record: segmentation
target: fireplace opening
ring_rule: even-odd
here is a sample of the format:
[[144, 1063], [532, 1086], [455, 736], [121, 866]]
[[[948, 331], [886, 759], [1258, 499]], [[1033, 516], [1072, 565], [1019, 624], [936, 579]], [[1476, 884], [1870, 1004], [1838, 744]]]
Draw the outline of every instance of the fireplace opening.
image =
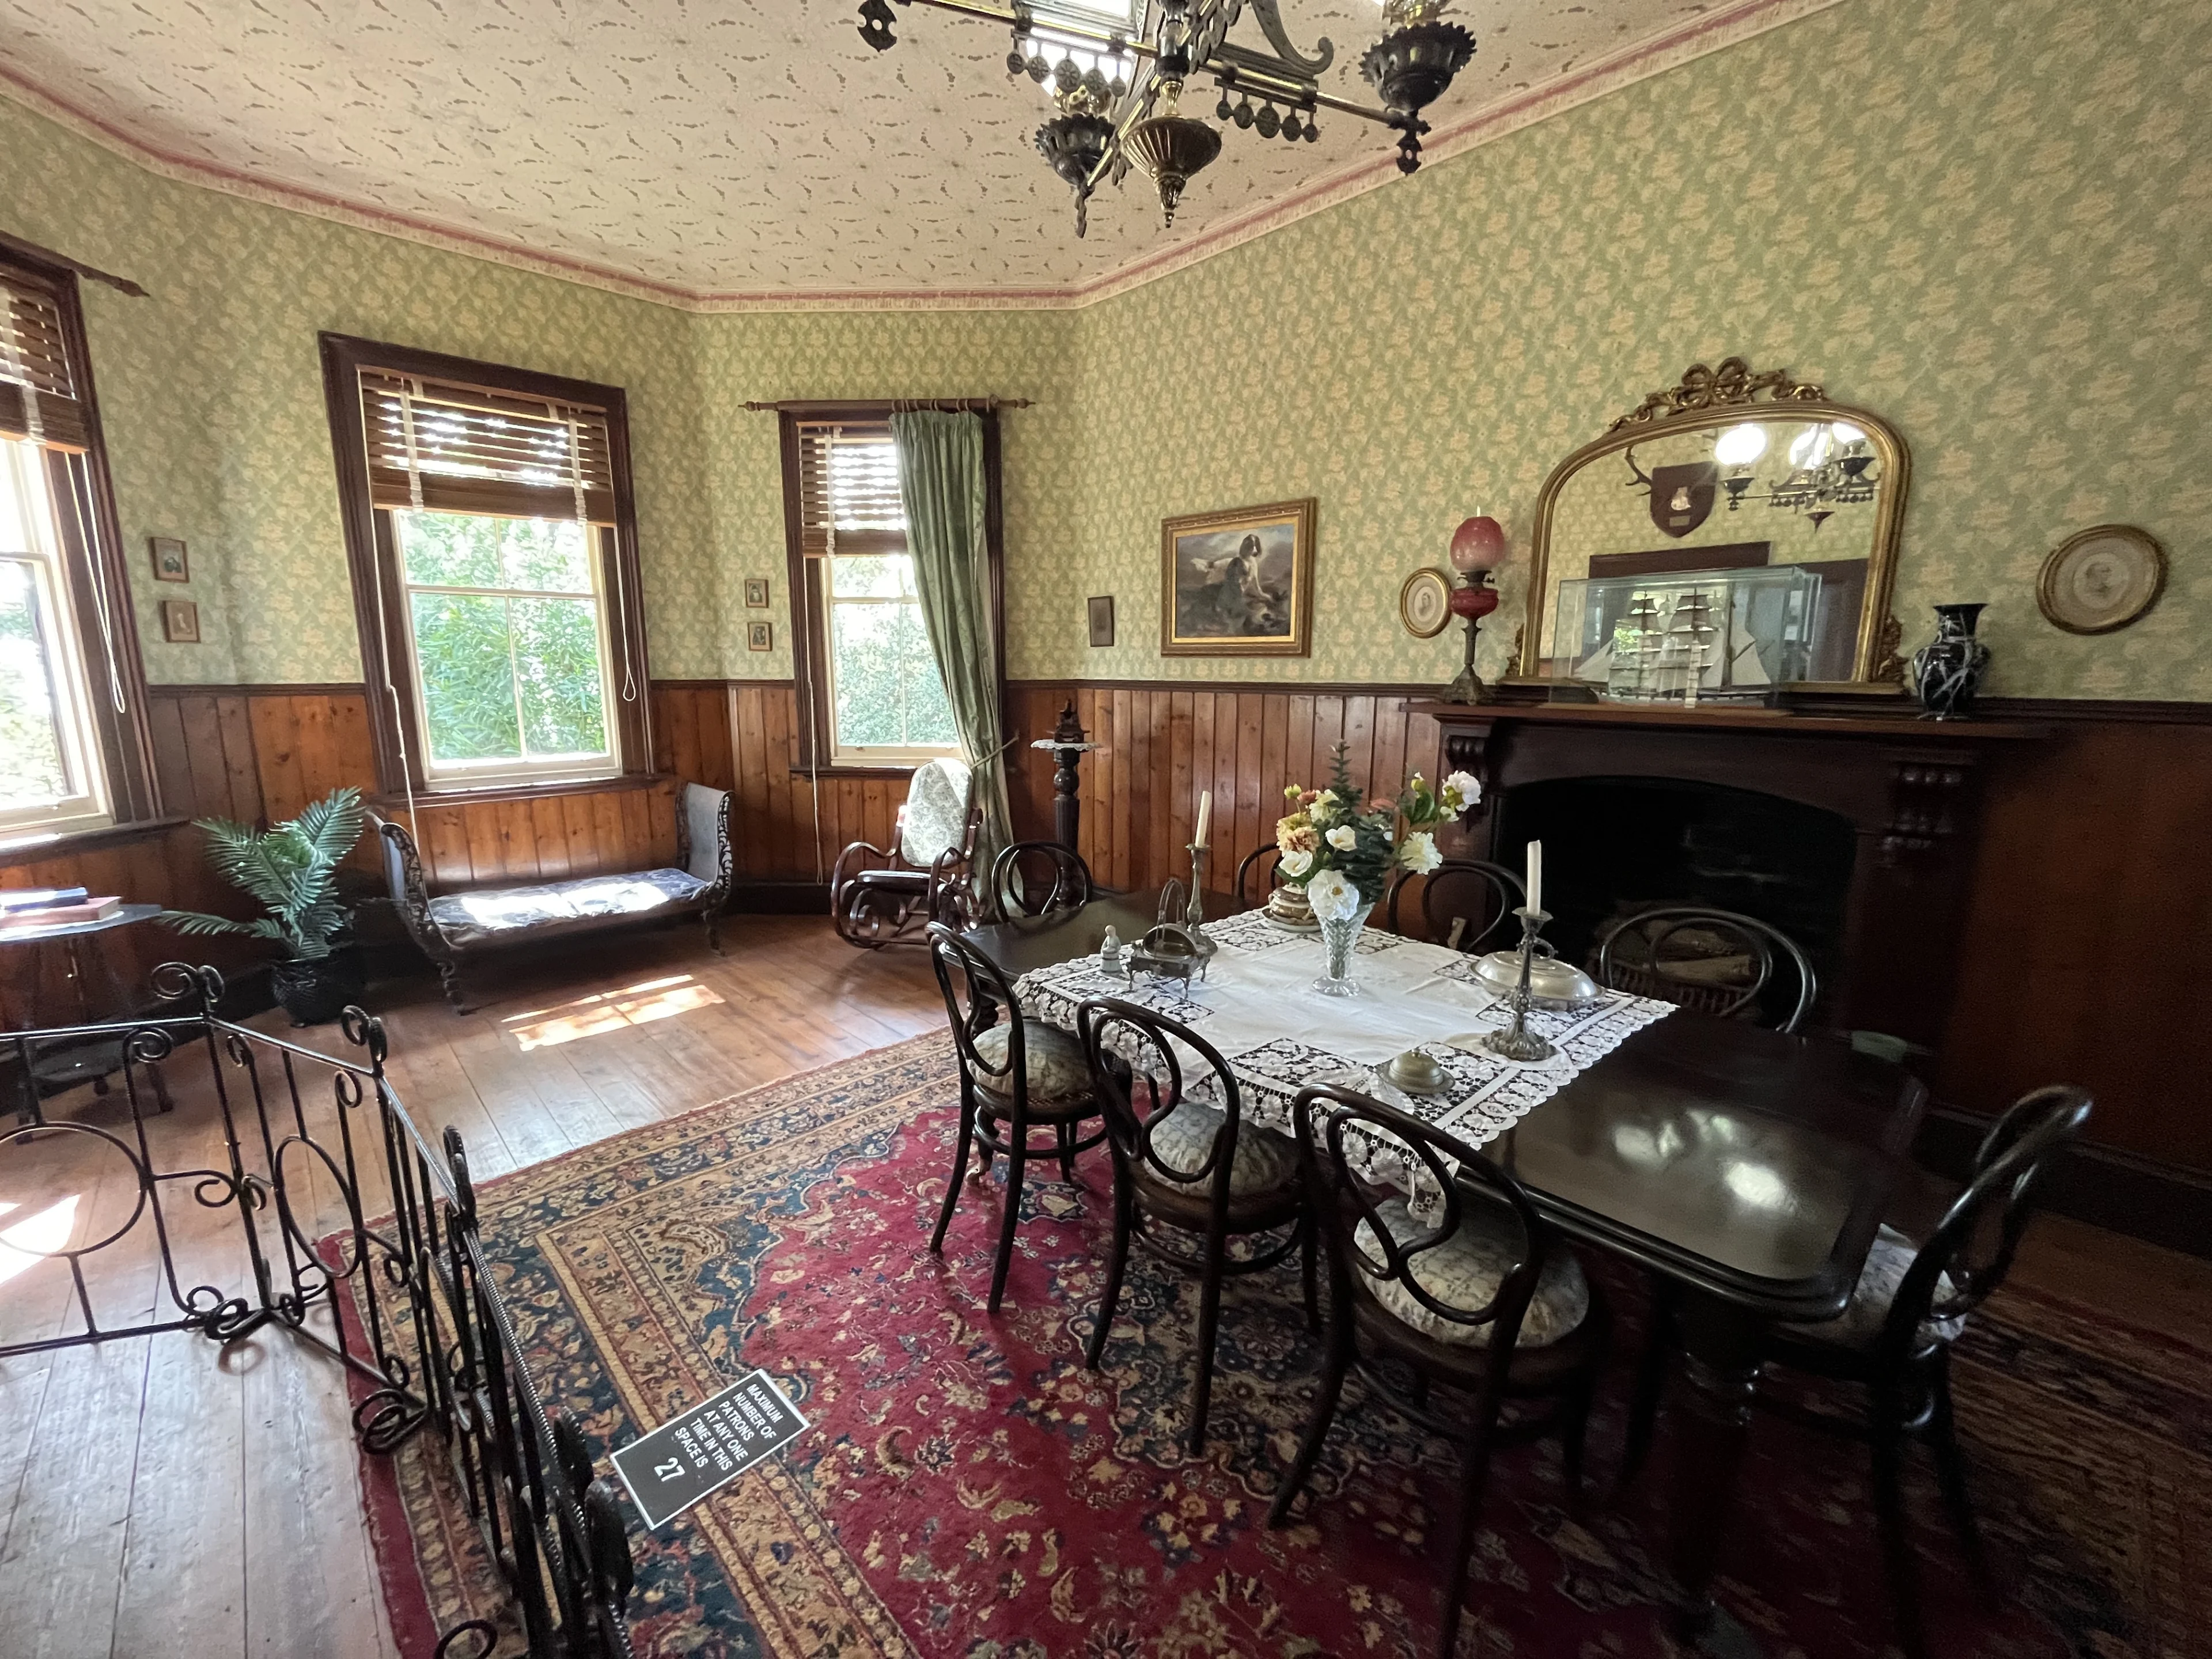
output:
[[[1763, 793], [1686, 780], [1586, 777], [1528, 783], [1504, 792], [1492, 856], [1517, 871], [1531, 839], [1545, 843], [1543, 902], [1554, 917], [1546, 933], [1564, 959], [1591, 962], [1596, 941], [1615, 921], [1655, 906], [1693, 903], [1747, 914], [1776, 927], [1805, 950], [1825, 990], [1836, 983], [1842, 961], [1845, 908], [1856, 853], [1855, 828], [1841, 815]], [[1770, 989], [1771, 1013], [1785, 1012], [1797, 989], [1785, 971]], [[1727, 963], [1713, 964], [1725, 983]]]

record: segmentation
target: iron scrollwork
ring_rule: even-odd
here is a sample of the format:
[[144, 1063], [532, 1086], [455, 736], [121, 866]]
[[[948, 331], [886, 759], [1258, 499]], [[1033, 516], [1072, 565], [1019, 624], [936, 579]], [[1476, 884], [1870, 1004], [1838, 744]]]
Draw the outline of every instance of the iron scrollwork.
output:
[[[69, 1335], [0, 1346], [0, 1358], [187, 1329], [225, 1343], [275, 1327], [338, 1361], [355, 1389], [352, 1430], [363, 1452], [388, 1456], [426, 1432], [436, 1437], [510, 1591], [532, 1659], [629, 1659], [623, 1607], [634, 1580], [620, 1507], [575, 1426], [547, 1408], [531, 1380], [517, 1333], [487, 1264], [465, 1147], [453, 1128], [433, 1143], [402, 1106], [385, 1071], [388, 1046], [381, 1024], [356, 1006], [345, 1010], [341, 1028], [350, 1054], [335, 1057], [221, 1018], [222, 979], [213, 969], [171, 962], [152, 975], [162, 1010], [143, 1019], [64, 1030], [9, 1032], [0, 1042], [22, 1066], [40, 1044], [60, 1039], [118, 1042], [130, 1124], [122, 1131], [54, 1118], [0, 1134], [0, 1159], [33, 1134], [89, 1136], [125, 1159], [138, 1194], [128, 1217], [98, 1237], [65, 1251], [79, 1316]], [[223, 1150], [222, 1168], [168, 1167], [147, 1131], [155, 1068], [204, 1055]], [[234, 1212], [251, 1285], [184, 1285], [171, 1233], [169, 1208], [179, 1187], [200, 1207]], [[137, 1322], [106, 1325], [81, 1261], [99, 1252], [137, 1249], [157, 1259], [169, 1306]], [[484, 1659], [499, 1644], [496, 1626], [470, 1620], [443, 1633], [435, 1651], [445, 1659]], [[320, 1239], [318, 1184], [337, 1193], [345, 1221]]]

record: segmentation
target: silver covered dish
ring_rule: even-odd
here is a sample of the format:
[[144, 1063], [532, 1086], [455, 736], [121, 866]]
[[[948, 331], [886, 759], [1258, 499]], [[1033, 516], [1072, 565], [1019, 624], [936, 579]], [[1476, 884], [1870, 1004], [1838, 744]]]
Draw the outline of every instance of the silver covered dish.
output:
[[[1540, 949], [1531, 958], [1529, 984], [1533, 1006], [1553, 1011], [1571, 1011], [1587, 1007], [1599, 999], [1599, 989], [1592, 977], [1578, 968]], [[1484, 988], [1501, 995], [1511, 994], [1519, 985], [1522, 954], [1518, 950], [1499, 950], [1478, 957], [1474, 964], [1475, 977]]]

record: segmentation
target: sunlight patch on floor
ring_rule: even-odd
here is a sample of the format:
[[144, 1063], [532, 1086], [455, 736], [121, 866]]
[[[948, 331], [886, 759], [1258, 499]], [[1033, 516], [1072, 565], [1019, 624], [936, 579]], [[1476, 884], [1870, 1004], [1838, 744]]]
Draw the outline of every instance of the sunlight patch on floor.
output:
[[[0, 1231], [0, 1284], [3, 1284], [64, 1248], [70, 1241], [81, 1195], [72, 1195]], [[11, 1203], [0, 1203], [0, 1215], [20, 1207]]]
[[549, 1008], [507, 1017], [501, 1023], [525, 1051], [561, 1044], [628, 1026], [641, 1025], [699, 1008], [722, 1004], [726, 999], [688, 974], [678, 974], [582, 998]]

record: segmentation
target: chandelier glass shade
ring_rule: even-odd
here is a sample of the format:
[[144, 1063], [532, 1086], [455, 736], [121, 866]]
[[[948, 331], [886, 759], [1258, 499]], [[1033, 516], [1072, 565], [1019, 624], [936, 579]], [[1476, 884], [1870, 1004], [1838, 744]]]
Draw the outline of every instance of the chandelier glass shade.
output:
[[[1314, 142], [1321, 110], [1357, 117], [1396, 131], [1400, 171], [1416, 171], [1429, 125], [1421, 113], [1446, 91], [1475, 51], [1474, 37], [1459, 24], [1440, 21], [1449, 0], [1383, 0], [1384, 34], [1360, 59], [1361, 73], [1383, 100], [1376, 107], [1325, 91], [1322, 77], [1335, 62], [1334, 46], [1324, 38], [1308, 53], [1293, 46], [1280, 16], [1281, 0], [899, 0], [1001, 25], [1011, 32], [1006, 70], [1043, 88], [1058, 110], [1036, 132], [1036, 149], [1075, 196], [1077, 234], [1086, 231], [1089, 199], [1103, 179], [1120, 184], [1133, 164], [1153, 184], [1168, 226], [1191, 178], [1219, 157], [1222, 131], [1179, 106], [1187, 82], [1209, 76], [1218, 88], [1215, 120], [1267, 139]], [[863, 0], [859, 33], [877, 51], [897, 43], [890, 0]], [[1228, 35], [1249, 12], [1266, 43], [1232, 42]]]

